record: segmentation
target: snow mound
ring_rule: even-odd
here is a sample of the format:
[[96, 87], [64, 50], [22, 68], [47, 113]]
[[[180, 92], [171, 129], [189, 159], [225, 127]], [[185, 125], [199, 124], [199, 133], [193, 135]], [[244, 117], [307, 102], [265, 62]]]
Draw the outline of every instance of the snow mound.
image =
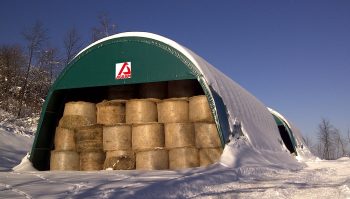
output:
[[34, 132], [36, 131], [37, 122], [39, 117], [29, 118], [22, 118], [18, 119], [14, 116], [0, 109], [0, 171], [8, 171], [10, 170], [21, 161], [22, 157], [26, 155], [28, 151], [30, 151], [32, 145]]
[[9, 171], [10, 169], [16, 165], [21, 161], [22, 157], [26, 155], [28, 151], [30, 151], [33, 140], [33, 136], [29, 136], [25, 134], [18, 134], [14, 132], [10, 132], [0, 128], [0, 171]]
[[220, 160], [220, 163], [225, 166], [234, 168], [247, 167], [272, 167], [282, 169], [291, 169], [295, 170], [302, 169], [305, 165], [297, 162], [292, 154], [286, 151], [279, 152], [267, 150], [255, 149], [244, 136], [233, 140], [225, 146], [223, 153]]
[[22, 159], [20, 164], [12, 168], [14, 169], [11, 170], [19, 172], [20, 171], [37, 171], [33, 166], [29, 159], [29, 153], [26, 153], [28, 154], [24, 157]]

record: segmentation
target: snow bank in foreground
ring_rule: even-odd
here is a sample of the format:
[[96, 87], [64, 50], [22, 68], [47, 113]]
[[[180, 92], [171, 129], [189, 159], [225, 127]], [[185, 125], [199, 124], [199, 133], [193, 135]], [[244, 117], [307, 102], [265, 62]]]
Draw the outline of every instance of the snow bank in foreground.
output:
[[5, 130], [0, 128], [0, 171], [6, 171], [11, 170], [11, 168], [18, 164], [25, 155], [30, 151], [32, 144], [33, 140], [33, 136], [24, 136], [20, 134], [16, 134], [12, 132], [9, 132]]
[[260, 199], [265, 198], [308, 198], [322, 199], [334, 198], [345, 199], [350, 198], [350, 159], [338, 161], [310, 161], [305, 168], [297, 171], [277, 168], [273, 166], [246, 166], [238, 168], [230, 168], [217, 164], [204, 168], [198, 168], [175, 171], [107, 171], [83, 172], [37, 172], [0, 172], [0, 197], [9, 198], [140, 198], [144, 199], [163, 198], [254, 198]]

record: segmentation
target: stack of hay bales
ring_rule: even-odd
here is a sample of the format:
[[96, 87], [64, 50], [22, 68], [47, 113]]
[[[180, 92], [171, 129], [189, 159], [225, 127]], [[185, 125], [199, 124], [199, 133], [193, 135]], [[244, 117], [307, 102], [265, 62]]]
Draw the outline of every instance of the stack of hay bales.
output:
[[196, 146], [199, 150], [199, 154], [200, 166], [206, 166], [214, 163], [218, 161], [222, 153], [221, 143], [215, 123], [210, 109], [209, 104], [205, 95], [201, 95], [199, 96], [195, 96], [190, 98], [189, 103], [189, 118], [191, 122], [194, 122], [195, 136], [195, 140]]
[[51, 152], [50, 163], [50, 170], [80, 170], [80, 158], [77, 149], [75, 134], [75, 129], [78, 128], [89, 125], [92, 125], [96, 123], [96, 109], [95, 104], [87, 102], [77, 101], [79, 102], [69, 102], [65, 104], [63, 116], [60, 120], [57, 128], [56, 129], [54, 141], [55, 149]]
[[[100, 170], [104, 169], [123, 170], [149, 170], [182, 169], [208, 165], [218, 161], [222, 152], [221, 143], [206, 95], [194, 96], [193, 80], [153, 83], [148, 83], [136, 86], [129, 86], [109, 87], [109, 97], [115, 100], [103, 101], [97, 104], [86, 102], [70, 102], [66, 103], [63, 115], [56, 130], [55, 139], [55, 149], [51, 154], [50, 170]], [[135, 92], [143, 99], [129, 99], [136, 96]], [[139, 88], [138, 93], [134, 88]]]
[[97, 104], [97, 123], [103, 125], [103, 149], [106, 153], [106, 157], [103, 168], [105, 169], [110, 168], [114, 170], [127, 170], [134, 169], [135, 161], [134, 153], [131, 149], [131, 126], [126, 124], [125, 107], [126, 100], [112, 100], [110, 101], [104, 101]]
[[129, 100], [126, 104], [126, 123], [132, 125], [132, 148], [136, 154], [136, 169], [141, 170], [159, 170], [168, 169], [168, 152], [164, 148], [164, 129], [163, 124], [158, 123], [157, 103], [157, 99], [150, 98], [148, 99], [139, 99]]
[[74, 130], [66, 128], [58, 127], [57, 126], [54, 141], [55, 146], [55, 150], [51, 151], [50, 165], [50, 169], [53, 170], [79, 170], [79, 155], [76, 151], [75, 139], [74, 134]]
[[195, 147], [195, 143], [194, 128], [192, 123], [189, 123], [189, 111], [188, 98], [171, 98], [169, 99], [163, 100], [157, 104], [158, 110], [158, 122], [164, 123], [165, 129], [165, 146], [169, 151], [169, 169], [181, 169], [199, 166], [198, 151]]
[[76, 139], [77, 151], [80, 155], [80, 170], [84, 171], [99, 170], [103, 170], [103, 165], [105, 158], [105, 154], [103, 150], [103, 129], [101, 125], [97, 124], [88, 126], [81, 127], [76, 129], [75, 135]]

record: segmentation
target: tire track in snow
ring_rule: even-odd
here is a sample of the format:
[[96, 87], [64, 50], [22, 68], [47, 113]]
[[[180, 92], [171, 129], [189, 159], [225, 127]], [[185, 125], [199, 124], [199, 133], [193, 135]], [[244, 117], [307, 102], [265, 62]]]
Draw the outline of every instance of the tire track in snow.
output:
[[88, 184], [84, 182], [83, 183], [73, 184], [71, 184], [70, 191], [67, 193], [69, 194], [66, 198], [70, 199], [74, 197], [72, 196], [74, 196], [80, 193], [81, 188], [90, 187], [86, 185]]
[[51, 184], [62, 184], [67, 185], [69, 190], [67, 194], [68, 196], [65, 198], [72, 198], [80, 192], [81, 188], [90, 188], [93, 186], [88, 186], [87, 183], [84, 182], [76, 184], [74, 183], [68, 183], [63, 181], [51, 180], [47, 178], [46, 179], [43, 175], [36, 173], [27, 173]]
[[13, 186], [6, 184], [0, 183], [0, 187], [5, 187], [3, 188], [5, 189], [1, 190], [0, 191], [4, 191], [8, 190], [16, 193], [23, 196], [27, 199], [32, 199], [32, 197], [30, 195], [23, 191], [13, 187]]

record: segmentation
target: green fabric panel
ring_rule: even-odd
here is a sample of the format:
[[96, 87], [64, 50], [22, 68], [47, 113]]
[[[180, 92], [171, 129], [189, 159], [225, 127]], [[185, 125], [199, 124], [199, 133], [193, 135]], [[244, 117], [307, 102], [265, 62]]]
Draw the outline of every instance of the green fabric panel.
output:
[[[184, 79], [195, 79], [194, 75], [184, 62], [184, 58], [180, 60], [178, 53], [165, 44], [152, 40], [144, 38], [119, 38], [117, 39], [110, 40], [89, 49], [80, 55], [72, 64], [75, 67], [69, 67], [59, 79], [58, 83], [54, 86], [54, 90], [60, 89], [75, 88], [112, 85], [131, 84], [149, 82], [154, 82]], [[128, 79], [115, 80], [115, 64], [124, 62], [131, 62], [132, 68], [131, 67], [132, 77]]]

